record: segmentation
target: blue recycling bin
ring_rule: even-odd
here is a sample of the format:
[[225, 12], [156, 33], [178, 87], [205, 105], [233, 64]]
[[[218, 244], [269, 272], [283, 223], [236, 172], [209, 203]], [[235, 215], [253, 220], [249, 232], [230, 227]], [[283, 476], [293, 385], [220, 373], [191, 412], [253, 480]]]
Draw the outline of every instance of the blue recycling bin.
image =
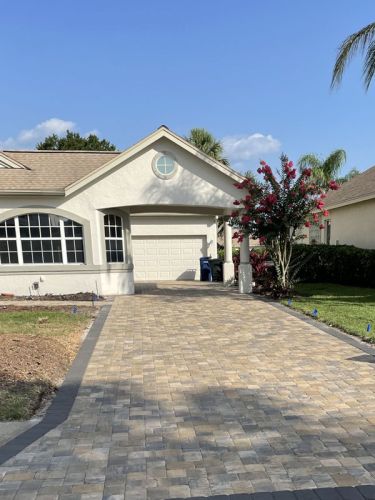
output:
[[212, 273], [210, 263], [210, 258], [208, 257], [201, 257], [200, 260], [200, 281], [212, 281]]

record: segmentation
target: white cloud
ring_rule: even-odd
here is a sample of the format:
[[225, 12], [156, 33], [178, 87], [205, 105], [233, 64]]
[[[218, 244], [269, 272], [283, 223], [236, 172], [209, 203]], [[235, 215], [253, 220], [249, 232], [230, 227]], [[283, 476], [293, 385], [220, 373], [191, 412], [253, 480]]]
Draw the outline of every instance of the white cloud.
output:
[[85, 138], [87, 138], [91, 135], [94, 135], [99, 136], [100, 133], [99, 132], [97, 129], [94, 129], [89, 131], [84, 134], [83, 134]]
[[[67, 130], [75, 130], [76, 126], [75, 122], [69, 120], [65, 120], [57, 118], [51, 118], [38, 124], [34, 128], [22, 130], [14, 137], [10, 137], [4, 140], [0, 140], [0, 149], [12, 149], [35, 148], [37, 142], [41, 141], [46, 137], [52, 134], [55, 134], [61, 136], [65, 134]], [[85, 137], [94, 132], [97, 136], [99, 132], [95, 129], [84, 134]]]
[[71, 121], [62, 120], [58, 118], [51, 118], [37, 125], [31, 129], [21, 131], [17, 138], [17, 142], [21, 143], [29, 143], [33, 141], [37, 141], [47, 136], [52, 134], [63, 135], [68, 129], [72, 130], [75, 126], [75, 123]]
[[245, 134], [241, 135], [227, 136], [222, 139], [222, 143], [224, 148], [225, 156], [228, 157], [232, 164], [240, 165], [244, 162], [253, 158], [259, 159], [264, 155], [280, 152], [281, 142], [273, 137], [272, 135], [266, 135], [259, 133], [254, 133], [252, 134]]

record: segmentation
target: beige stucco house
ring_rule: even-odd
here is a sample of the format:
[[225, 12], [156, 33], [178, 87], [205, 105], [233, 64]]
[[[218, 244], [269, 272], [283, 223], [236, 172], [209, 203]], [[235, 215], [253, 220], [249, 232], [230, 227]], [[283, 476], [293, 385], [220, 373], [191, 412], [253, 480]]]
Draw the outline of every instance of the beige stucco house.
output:
[[[33, 293], [48, 293], [59, 294], [91, 291], [101, 294], [134, 294], [134, 280], [160, 280], [199, 279], [199, 258], [206, 255], [215, 257], [217, 252], [216, 217], [231, 213], [237, 193], [233, 183], [242, 179], [238, 173], [207, 156], [164, 125], [124, 152], [54, 151], [0, 151], [0, 291], [22, 295]], [[225, 248], [224, 281], [230, 283], [233, 278], [231, 228], [225, 224]], [[251, 279], [245, 240], [241, 269], [240, 290], [247, 292], [251, 290]]]
[[333, 191], [329, 192], [325, 201], [330, 216], [323, 218], [324, 229], [321, 231], [315, 227], [310, 228], [309, 243], [343, 244], [352, 245], [362, 248], [375, 249], [375, 167], [372, 167], [342, 185], [338, 191]]

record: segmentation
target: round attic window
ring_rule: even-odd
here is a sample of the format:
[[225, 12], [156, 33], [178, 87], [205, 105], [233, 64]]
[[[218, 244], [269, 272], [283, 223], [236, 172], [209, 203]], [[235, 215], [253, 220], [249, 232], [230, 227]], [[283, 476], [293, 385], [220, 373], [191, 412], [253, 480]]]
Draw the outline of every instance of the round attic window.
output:
[[177, 167], [176, 161], [174, 157], [170, 153], [162, 152], [155, 157], [153, 161], [153, 169], [155, 174], [160, 178], [164, 179], [168, 179], [172, 177], [176, 173]]

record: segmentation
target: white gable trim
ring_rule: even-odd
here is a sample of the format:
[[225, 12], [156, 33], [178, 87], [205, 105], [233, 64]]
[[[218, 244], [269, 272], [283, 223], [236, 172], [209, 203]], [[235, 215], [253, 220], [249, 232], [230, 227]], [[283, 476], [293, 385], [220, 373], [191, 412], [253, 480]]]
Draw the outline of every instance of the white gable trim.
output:
[[0, 151], [0, 169], [15, 169], [30, 170], [29, 168], [13, 159], [10, 158]]
[[234, 181], [239, 182], [244, 179], [241, 175], [225, 165], [213, 159], [167, 128], [163, 126], [129, 148], [115, 158], [93, 172], [73, 183], [65, 189], [65, 194], [69, 195], [80, 189], [89, 183], [100, 177], [109, 173], [125, 160], [129, 159], [162, 138], [166, 138], [185, 150], [192, 154], [212, 167], [220, 171], [229, 177]]

